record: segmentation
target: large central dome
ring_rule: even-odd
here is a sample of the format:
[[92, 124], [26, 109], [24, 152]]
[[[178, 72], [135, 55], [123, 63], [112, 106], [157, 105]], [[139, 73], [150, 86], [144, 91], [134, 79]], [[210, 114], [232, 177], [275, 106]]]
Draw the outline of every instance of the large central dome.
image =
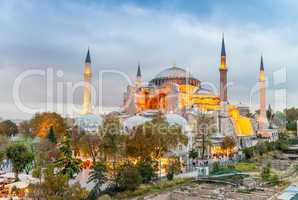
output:
[[150, 81], [151, 84], [156, 86], [160, 86], [166, 83], [187, 84], [194, 85], [196, 86], [199, 85], [199, 80], [198, 80], [195, 78], [188, 72], [182, 68], [176, 67], [171, 67], [162, 71], [155, 76], [155, 78]]
[[155, 78], [179, 78], [192, 77], [190, 73], [189, 73], [185, 70], [181, 68], [177, 67], [170, 67], [172, 68], [168, 68], [164, 70], [157, 74]]

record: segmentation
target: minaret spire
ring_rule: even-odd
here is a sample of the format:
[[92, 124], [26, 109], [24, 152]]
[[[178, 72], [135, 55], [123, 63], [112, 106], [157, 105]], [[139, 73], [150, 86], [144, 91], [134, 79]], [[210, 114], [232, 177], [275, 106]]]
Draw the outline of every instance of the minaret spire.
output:
[[263, 55], [261, 55], [260, 68], [259, 80], [261, 81], [265, 81], [265, 75], [264, 68], [263, 59]]
[[92, 64], [91, 63], [91, 59], [90, 55], [89, 46], [88, 49], [86, 57], [85, 62], [86, 63]]
[[222, 34], [222, 38], [221, 53], [221, 58], [220, 69], [224, 69], [225, 70], [227, 69], [226, 62], [226, 53], [225, 46], [224, 33]]
[[141, 69], [140, 62], [138, 62], [137, 74], [135, 84], [138, 89], [141, 85], [142, 80]]
[[83, 76], [84, 76], [83, 96], [83, 109], [82, 113], [83, 115], [90, 114], [91, 112], [91, 78], [92, 74], [91, 69], [91, 60], [89, 48], [88, 49], [85, 61], [84, 68]]
[[141, 77], [142, 76], [141, 73], [140, 62], [138, 62], [137, 76], [137, 77]]
[[222, 45], [221, 52], [221, 56], [226, 56], [225, 47], [224, 34], [223, 32], [222, 37]]
[[264, 71], [263, 57], [263, 55], [261, 55], [261, 60], [260, 67], [260, 71]]
[[226, 57], [225, 42], [224, 37], [224, 33], [222, 36], [221, 54], [221, 60], [219, 69], [220, 73], [220, 97], [221, 103], [222, 103], [226, 104], [228, 100], [227, 99], [227, 72]]

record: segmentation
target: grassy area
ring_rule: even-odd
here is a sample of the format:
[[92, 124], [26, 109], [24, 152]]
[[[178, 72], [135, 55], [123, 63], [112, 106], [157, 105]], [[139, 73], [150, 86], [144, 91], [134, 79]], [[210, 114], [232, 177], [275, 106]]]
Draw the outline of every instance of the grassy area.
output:
[[178, 186], [191, 183], [194, 180], [191, 178], [186, 178], [184, 179], [176, 179], [171, 181], [163, 180], [161, 182], [154, 184], [144, 184], [140, 186], [137, 190], [133, 191], [127, 191], [116, 194], [113, 198], [114, 199], [118, 199], [120, 200], [139, 196], [140, 197], [150, 194], [157, 193], [164, 191], [168, 189], [172, 189]]
[[223, 167], [215, 171], [213, 171], [212, 170], [211, 175], [220, 175], [224, 174], [237, 173], [241, 171], [235, 169], [224, 167]]
[[255, 171], [257, 170], [257, 166], [256, 163], [250, 162], [241, 162], [234, 164], [235, 169], [243, 172], [250, 172]]

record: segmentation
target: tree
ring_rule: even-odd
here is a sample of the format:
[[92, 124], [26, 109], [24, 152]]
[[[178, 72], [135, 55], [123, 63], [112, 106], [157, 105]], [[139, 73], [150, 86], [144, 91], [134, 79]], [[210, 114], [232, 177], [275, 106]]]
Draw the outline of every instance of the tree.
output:
[[66, 125], [64, 119], [58, 114], [54, 112], [46, 112], [42, 113], [36, 113], [35, 116], [31, 119], [30, 123], [32, 131], [32, 133], [34, 136], [45, 137], [48, 135], [50, 127], [53, 127], [56, 133], [56, 135], [58, 139], [63, 137], [65, 135], [66, 131]]
[[23, 134], [24, 135], [32, 136], [30, 121], [26, 120], [25, 120], [21, 122], [18, 127], [19, 133]]
[[296, 122], [298, 119], [298, 108], [296, 108], [292, 107], [292, 108], [285, 109], [284, 112], [286, 116], [286, 128], [289, 130], [293, 130], [294, 132], [297, 128], [297, 124]]
[[252, 156], [254, 156], [256, 151], [256, 147], [254, 146], [250, 147], [244, 148], [242, 150], [243, 154], [244, 152], [245, 158], [249, 160], [250, 159], [254, 157]]
[[47, 136], [48, 140], [54, 144], [58, 143], [57, 142], [56, 134], [55, 133], [54, 128], [55, 127], [51, 126], [49, 132]]
[[0, 150], [3, 151], [4, 151], [9, 144], [9, 138], [5, 135], [0, 135]]
[[144, 183], [148, 183], [157, 178], [157, 176], [156, 172], [158, 167], [158, 163], [155, 161], [154, 161], [149, 157], [139, 161], [136, 166], [138, 170], [138, 171], [142, 178], [142, 182]]
[[177, 148], [179, 144], [187, 144], [187, 137], [183, 134], [180, 126], [176, 125], [170, 125], [162, 114], [158, 114], [157, 116], [152, 119], [153, 120], [137, 127], [136, 130], [129, 134], [129, 137], [125, 138], [126, 154], [129, 156], [134, 158], [138, 160], [143, 160], [148, 157], [150, 157], [154, 160], [158, 160], [166, 153], [173, 149]]
[[261, 172], [261, 176], [263, 180], [268, 181], [270, 177], [271, 173], [271, 164], [269, 161], [266, 166], [263, 167]]
[[40, 184], [42, 182], [41, 178], [42, 180], [42, 169], [40, 165], [36, 165], [32, 172], [32, 176], [39, 179]]
[[171, 158], [169, 163], [166, 169], [167, 175], [167, 179], [169, 180], [173, 180], [175, 174], [178, 174], [181, 170], [181, 164], [179, 158], [173, 157], [175, 158]]
[[193, 159], [194, 160], [198, 158], [198, 151], [194, 149], [191, 149], [189, 152], [189, 158]]
[[90, 174], [88, 181], [88, 183], [92, 183], [91, 182], [95, 184], [94, 186], [90, 192], [87, 199], [96, 199], [99, 195], [101, 191], [101, 187], [107, 180], [107, 169], [105, 164], [100, 162], [95, 162], [97, 163], [94, 163], [91, 171]]
[[81, 127], [78, 126], [74, 126], [71, 131], [71, 136], [72, 146], [74, 150], [74, 154], [75, 156], [79, 156], [80, 154], [80, 147], [83, 141], [83, 139], [85, 135], [85, 131], [79, 128]]
[[271, 109], [271, 105], [269, 103], [268, 110], [266, 112], [267, 119], [269, 123], [269, 129], [272, 129], [273, 127], [273, 121], [275, 114], [272, 108]]
[[104, 160], [108, 162], [111, 162], [111, 167], [112, 175], [113, 179], [116, 179], [116, 175], [117, 161], [125, 152], [124, 151], [124, 146], [122, 130], [121, 123], [119, 117], [112, 115], [106, 115], [104, 119], [103, 125], [100, 130], [101, 138], [101, 145], [100, 147], [104, 155]]
[[13, 136], [17, 134], [18, 133], [18, 129], [16, 124], [10, 120], [7, 120], [0, 122], [0, 134], [9, 136]]
[[60, 154], [56, 144], [54, 144], [48, 140], [46, 139], [41, 139], [41, 141], [37, 144], [36, 145], [36, 149], [35, 153], [36, 157], [36, 161], [40, 162], [41, 166], [44, 167], [48, 164], [49, 164], [57, 160]]
[[133, 191], [141, 184], [142, 180], [142, 178], [139, 173], [137, 169], [132, 163], [128, 162], [119, 167], [116, 179], [116, 183], [121, 191], [123, 191], [128, 190]]
[[66, 175], [55, 174], [54, 171], [55, 166], [49, 165], [48, 165], [46, 169], [44, 171], [44, 180], [42, 183], [31, 185], [29, 187], [29, 195], [28, 193], [29, 198], [36, 199], [44, 199], [61, 200], [65, 199], [78, 200], [85, 199], [87, 196], [87, 191], [82, 188], [81, 187], [79, 183], [78, 183], [71, 185], [69, 183], [69, 177]]
[[223, 139], [222, 146], [221, 144], [222, 150], [223, 148], [226, 152], [226, 155], [229, 156], [230, 152], [233, 150], [236, 145], [236, 143], [233, 137], [229, 136], [225, 136]]
[[80, 152], [92, 158], [93, 162], [96, 162], [96, 160], [99, 154], [102, 153], [103, 153], [102, 148], [102, 139], [97, 135], [85, 134], [85, 136], [84, 134], [80, 140], [80, 144], [79, 142], [78, 147], [80, 150]]
[[16, 180], [18, 180], [18, 174], [23, 171], [26, 167], [27, 165], [31, 164], [34, 158], [34, 157], [33, 153], [29, 151], [25, 145], [16, 143], [9, 146], [6, 150], [6, 156], [12, 163], [13, 170], [15, 173]]
[[214, 117], [208, 115], [204, 113], [199, 113], [196, 118], [197, 127], [197, 131], [198, 135], [197, 134], [196, 139], [199, 144], [199, 148], [203, 149], [202, 150], [201, 159], [205, 159], [206, 155], [206, 152], [209, 147], [212, 146], [211, 138], [212, 134], [216, 132], [216, 123]]
[[73, 156], [72, 150], [71, 147], [71, 141], [70, 136], [69, 134], [65, 134], [61, 145], [59, 149], [60, 155], [57, 161], [55, 161], [55, 166], [58, 167], [59, 171], [59, 174], [66, 175], [70, 178], [72, 178], [82, 170], [81, 165], [82, 161], [81, 160], [74, 157]]

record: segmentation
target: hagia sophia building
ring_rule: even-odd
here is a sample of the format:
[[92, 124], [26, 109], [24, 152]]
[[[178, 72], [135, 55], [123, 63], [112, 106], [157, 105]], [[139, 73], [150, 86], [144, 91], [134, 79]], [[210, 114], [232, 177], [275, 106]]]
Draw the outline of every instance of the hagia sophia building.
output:
[[[175, 152], [180, 156], [184, 157], [188, 155], [189, 150], [196, 146], [200, 146], [200, 139], [198, 139], [198, 123], [197, 116], [202, 114], [207, 115], [213, 118], [216, 124], [216, 130], [211, 139], [213, 144], [207, 152], [212, 155], [222, 152], [221, 143], [226, 135], [234, 138], [237, 144], [235, 151], [245, 147], [255, 145], [258, 137], [266, 138], [270, 140], [276, 139], [277, 133], [273, 130], [268, 130], [268, 124], [266, 120], [266, 102], [265, 77], [263, 57], [261, 57], [259, 80], [260, 113], [258, 117], [252, 118], [249, 114], [249, 107], [242, 105], [233, 105], [229, 103], [228, 94], [228, 66], [226, 60], [226, 56], [225, 41], [223, 36], [221, 47], [221, 52], [219, 70], [219, 94], [202, 85], [200, 80], [184, 69], [174, 65], [161, 71], [151, 80], [147, 83], [143, 83], [141, 67], [138, 63], [136, 78], [134, 85], [129, 85], [124, 94], [123, 103], [121, 110], [118, 114], [123, 124], [124, 129], [129, 130], [150, 120], [159, 112], [163, 113], [170, 124], [177, 124], [181, 126], [188, 137], [188, 145], [179, 147]], [[88, 131], [96, 131], [96, 125], [100, 126], [102, 122], [102, 117], [93, 115], [91, 109], [91, 91], [90, 93], [91, 65], [90, 53], [88, 49], [84, 69], [84, 85], [83, 110], [80, 116], [76, 122], [80, 124], [86, 123], [86, 119], [97, 123]]]

